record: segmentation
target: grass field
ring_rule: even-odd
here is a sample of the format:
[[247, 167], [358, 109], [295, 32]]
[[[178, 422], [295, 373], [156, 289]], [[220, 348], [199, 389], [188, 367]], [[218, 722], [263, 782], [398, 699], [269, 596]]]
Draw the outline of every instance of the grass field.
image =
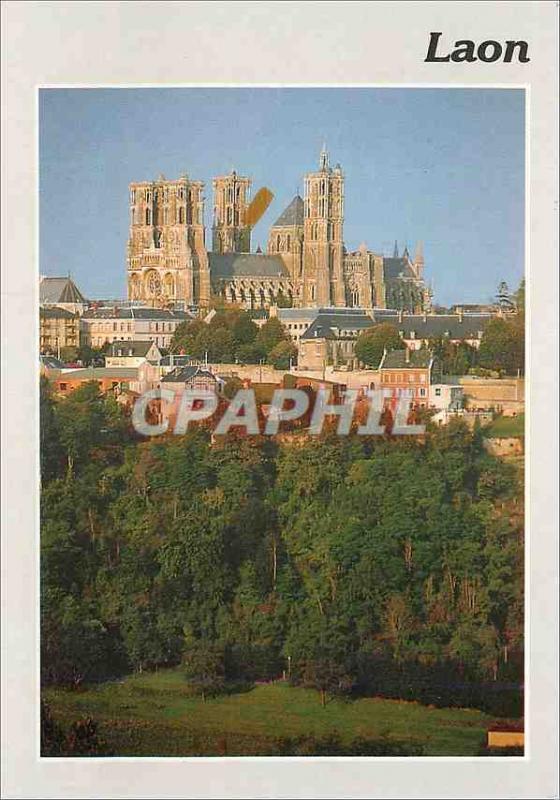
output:
[[485, 435], [490, 438], [498, 438], [523, 437], [525, 428], [525, 419], [524, 414], [519, 414], [514, 417], [508, 417], [500, 416], [495, 419], [485, 431]]
[[316, 691], [293, 687], [283, 682], [256, 686], [248, 691], [203, 701], [193, 695], [179, 670], [163, 670], [77, 691], [49, 688], [43, 693], [55, 720], [66, 726], [78, 719], [89, 715], [99, 722], [101, 735], [114, 756], [177, 756], [266, 755], [272, 751], [270, 744], [279, 737], [317, 736], [321, 738], [336, 733], [344, 743], [359, 738], [405, 742], [423, 747], [423, 755], [479, 755], [491, 717], [472, 709], [439, 709], [408, 702], [369, 698], [354, 700], [332, 699], [323, 709]]

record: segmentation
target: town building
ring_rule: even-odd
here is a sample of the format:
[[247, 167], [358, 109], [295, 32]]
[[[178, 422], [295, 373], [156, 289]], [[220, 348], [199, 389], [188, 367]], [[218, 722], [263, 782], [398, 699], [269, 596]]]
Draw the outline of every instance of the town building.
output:
[[126, 306], [93, 306], [82, 314], [80, 322], [82, 343], [97, 348], [116, 341], [153, 341], [159, 348], [168, 348], [178, 325], [193, 318], [189, 312], [180, 310], [158, 308]]
[[347, 366], [352, 364], [355, 359], [354, 352], [356, 340], [361, 332], [370, 328], [374, 325], [374, 319], [362, 309], [322, 309], [307, 329], [299, 336], [298, 347], [298, 368], [313, 370], [324, 369], [328, 364], [336, 367], [342, 365]]
[[435, 384], [441, 384], [441, 369], [438, 361], [428, 350], [412, 351], [405, 349], [385, 352], [379, 367], [379, 387], [382, 391], [386, 402], [403, 398], [408, 398], [412, 404], [427, 408], [430, 404], [430, 385]]
[[61, 350], [69, 347], [78, 348], [80, 343], [80, 323], [78, 314], [57, 306], [47, 306], [39, 308], [40, 349], [40, 353], [60, 356]]
[[[455, 344], [465, 343], [477, 349], [479, 348], [485, 329], [491, 319], [495, 318], [496, 314], [488, 313], [467, 313], [460, 311], [455, 314], [408, 314], [401, 311], [391, 314], [383, 315], [382, 321], [393, 324], [398, 330], [401, 337], [409, 349], [419, 349], [424, 345], [429, 345], [430, 340], [438, 339]], [[377, 321], [377, 312], [375, 316]]]
[[178, 367], [164, 375], [161, 380], [162, 387], [176, 391], [181, 391], [185, 389], [208, 392], [216, 392], [220, 393], [224, 383], [225, 382], [209, 370], [203, 367], [195, 365], [191, 365], [184, 367]]
[[39, 302], [41, 307], [48, 307], [55, 306], [66, 310], [72, 313], [81, 314], [88, 307], [88, 302], [70, 277], [53, 277], [41, 276], [39, 287]]
[[251, 251], [250, 202], [251, 179], [235, 172], [213, 179], [213, 217], [211, 250], [207, 249], [205, 236], [203, 182], [183, 175], [178, 180], [168, 180], [162, 175], [155, 181], [134, 182], [130, 184], [130, 231], [127, 253], [128, 298], [155, 307], [186, 308], [192, 305], [208, 307], [212, 295], [245, 308], [269, 307], [275, 304], [299, 307], [350, 307], [406, 309], [411, 312], [429, 310], [432, 294], [423, 279], [424, 259], [421, 244], [412, 259], [406, 246], [400, 255], [396, 246], [391, 258], [369, 250], [364, 244], [356, 252], [348, 252], [344, 243], [344, 175], [340, 164], [331, 167], [327, 151], [324, 147], [320, 154], [318, 169], [305, 175], [303, 199], [297, 194], [271, 227], [265, 254]]
[[134, 341], [123, 340], [113, 342], [110, 346], [105, 358], [105, 367], [137, 367], [147, 361], [155, 365], [159, 365], [162, 356], [160, 351], [154, 341]]
[[139, 369], [132, 367], [88, 367], [86, 368], [74, 368], [58, 370], [48, 370], [47, 375], [55, 393], [62, 396], [67, 396], [81, 386], [87, 383], [96, 382], [101, 392], [117, 394], [129, 387], [131, 383], [139, 381]]

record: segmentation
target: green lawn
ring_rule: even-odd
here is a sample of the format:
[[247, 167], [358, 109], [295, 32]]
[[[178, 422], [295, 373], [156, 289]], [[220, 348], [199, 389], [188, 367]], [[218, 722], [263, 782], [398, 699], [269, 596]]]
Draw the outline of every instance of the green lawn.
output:
[[409, 702], [367, 698], [351, 701], [332, 699], [323, 709], [316, 691], [292, 687], [282, 682], [256, 686], [248, 691], [203, 701], [191, 694], [186, 682], [179, 670], [164, 670], [77, 691], [50, 688], [43, 692], [55, 719], [66, 726], [77, 719], [90, 716], [99, 722], [101, 735], [114, 755], [165, 756], [267, 755], [267, 744], [282, 737], [338, 735], [344, 743], [357, 738], [394, 740], [422, 746], [424, 755], [478, 755], [492, 718], [479, 711], [471, 709], [439, 709]]
[[485, 431], [485, 435], [490, 438], [524, 437], [525, 419], [524, 414], [519, 414], [514, 417], [509, 417], [499, 416], [493, 421]]

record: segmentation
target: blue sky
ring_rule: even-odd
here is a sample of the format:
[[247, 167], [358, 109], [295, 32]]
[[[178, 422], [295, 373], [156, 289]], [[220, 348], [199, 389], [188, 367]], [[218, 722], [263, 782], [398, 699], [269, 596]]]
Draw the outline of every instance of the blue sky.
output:
[[162, 172], [171, 179], [183, 172], [206, 182], [207, 244], [210, 240], [211, 178], [235, 169], [253, 179], [253, 192], [266, 185], [276, 197], [253, 233], [252, 248], [265, 247], [269, 228], [298, 189], [303, 194], [303, 174], [316, 168], [320, 147], [325, 140], [333, 164], [340, 162], [345, 175], [345, 244], [350, 251], [364, 241], [373, 251], [391, 253], [394, 240], [412, 249], [419, 238], [424, 242], [426, 278], [433, 281], [436, 303], [488, 301], [501, 279], [516, 289], [524, 270], [524, 90], [335, 88], [267, 89], [45, 89], [40, 91], [40, 274], [72, 276], [87, 297], [126, 297], [125, 266], [128, 225], [128, 183], [154, 179]]

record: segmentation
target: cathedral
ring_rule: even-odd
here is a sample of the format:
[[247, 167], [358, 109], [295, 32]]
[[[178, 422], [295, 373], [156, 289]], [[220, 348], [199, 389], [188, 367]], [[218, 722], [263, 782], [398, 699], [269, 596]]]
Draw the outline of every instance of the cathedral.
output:
[[324, 147], [320, 154], [318, 169], [305, 175], [303, 199], [297, 194], [270, 229], [266, 253], [251, 251], [251, 228], [249, 217], [251, 179], [235, 173], [213, 179], [213, 217], [211, 250], [207, 250], [204, 221], [204, 183], [184, 175], [177, 180], [167, 180], [162, 174], [155, 182], [135, 182], [130, 185], [130, 233], [127, 250], [128, 300], [161, 307], [209, 307], [216, 298], [249, 309], [273, 306], [390, 308], [416, 312], [429, 310], [431, 293], [423, 279], [424, 262], [421, 244], [412, 259], [406, 247], [400, 255], [396, 244], [391, 258], [374, 252], [363, 244], [354, 252], [347, 252], [343, 236], [344, 208], [344, 176], [340, 164], [331, 167], [327, 151]]

